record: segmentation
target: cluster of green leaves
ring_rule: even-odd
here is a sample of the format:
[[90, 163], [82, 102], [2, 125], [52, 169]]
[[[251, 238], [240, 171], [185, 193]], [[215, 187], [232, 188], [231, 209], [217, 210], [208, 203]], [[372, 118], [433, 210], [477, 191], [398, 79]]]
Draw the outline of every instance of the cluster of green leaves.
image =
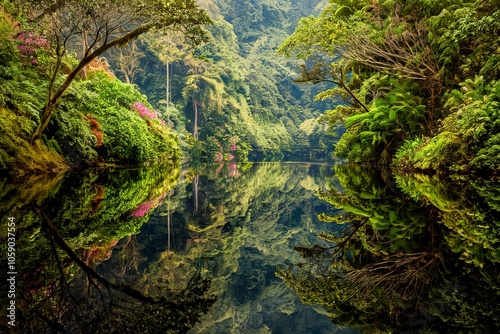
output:
[[[413, 94], [416, 90], [415, 84], [408, 80], [385, 79], [389, 82], [385, 85], [390, 91], [372, 102], [370, 112], [357, 113], [345, 119], [345, 125], [347, 129], [348, 135], [342, 137], [337, 144], [336, 153], [342, 156], [346, 156], [351, 162], [375, 162], [382, 157], [384, 152], [388, 152], [386, 159], [393, 153], [395, 148], [402, 142], [404, 138], [413, 137], [422, 131], [422, 123], [425, 118], [425, 106], [421, 104], [421, 99]], [[378, 82], [383, 83], [384, 81], [381, 77]]]
[[162, 125], [158, 120], [146, 120], [140, 117], [131, 107], [134, 102], [141, 102], [148, 105], [146, 97], [139, 92], [134, 86], [109, 77], [104, 71], [98, 71], [90, 80], [84, 81], [74, 89], [86, 89], [98, 99], [91, 102], [87, 100], [81, 100], [84, 104], [79, 110], [85, 114], [89, 113], [95, 117], [101, 125], [104, 134], [102, 151], [102, 155], [106, 160], [123, 161], [134, 163], [159, 160], [166, 158], [175, 159], [179, 153], [179, 146], [176, 135], [167, 127]]
[[[58, 110], [44, 135], [45, 144], [38, 145], [38, 153], [29, 143], [29, 138], [35, 131], [44, 107], [48, 82], [45, 73], [44, 61], [40, 59], [37, 64], [23, 64], [20, 59], [15, 37], [20, 31], [14, 19], [9, 15], [0, 11], [0, 28], [2, 32], [0, 43], [0, 75], [2, 82], [0, 89], [0, 107], [2, 115], [0, 142], [0, 168], [8, 170], [20, 177], [28, 170], [54, 169], [63, 166], [62, 156], [72, 165], [93, 165], [103, 162], [110, 162], [132, 164], [169, 159], [177, 159], [180, 150], [177, 135], [158, 120], [145, 120], [135, 111], [130, 108], [134, 102], [141, 102], [149, 106], [145, 97], [132, 85], [123, 83], [105, 71], [105, 66], [96, 65], [102, 69], [87, 70], [88, 74], [86, 79], [78, 78], [70, 88], [58, 106]], [[96, 121], [104, 138], [102, 147], [98, 141], [90, 123], [91, 118]], [[66, 55], [62, 60], [62, 68], [71, 67], [78, 60], [72, 55]], [[57, 78], [56, 84], [63, 79]]]
[[[419, 169], [423, 169], [467, 171], [472, 169], [489, 170], [497, 170], [500, 166], [498, 157], [499, 151], [500, 116], [499, 112], [500, 104], [500, 81], [494, 81], [488, 82], [484, 77], [480, 76], [474, 80], [470, 79], [461, 84], [461, 89], [455, 89], [448, 94], [445, 106], [451, 113], [442, 120], [439, 133], [434, 137], [423, 140], [418, 138], [409, 142], [398, 151], [398, 165], [408, 164]], [[404, 149], [409, 145], [413, 149]]]
[[38, 72], [34, 66], [27, 66], [22, 64], [14, 38], [19, 31], [13, 18], [0, 7], [0, 114], [0, 170], [11, 172], [12, 176], [22, 176], [29, 170], [43, 172], [49, 169], [63, 168], [64, 164], [61, 157], [53, 150], [44, 145], [40, 146], [38, 151], [33, 149], [29, 144], [29, 139], [39, 121], [39, 112], [43, 107], [44, 95], [47, 85], [45, 78]]
[[[77, 164], [95, 164], [99, 161], [104, 161], [124, 164], [135, 164], [166, 159], [176, 159], [179, 153], [179, 146], [176, 135], [167, 127], [163, 125], [157, 120], [145, 120], [135, 111], [131, 107], [134, 102], [141, 102], [147, 105], [147, 98], [132, 85], [124, 83], [111, 77], [103, 69], [93, 72], [89, 72], [87, 80], [76, 81], [69, 89], [45, 135], [48, 145], [52, 145], [72, 163]], [[100, 125], [103, 133], [103, 146], [98, 148], [96, 136], [91, 130], [89, 118], [95, 118]]]
[[[497, 169], [498, 144], [495, 108], [498, 109], [497, 84], [500, 75], [498, 59], [500, 29], [498, 4], [494, 1], [410, 1], [402, 3], [396, 1], [362, 2], [340, 0], [331, 2], [319, 16], [301, 19], [295, 32], [280, 46], [279, 53], [306, 60], [299, 81], [312, 83], [329, 82], [337, 86], [318, 95], [319, 99], [332, 98], [342, 101], [335, 109], [325, 114], [331, 125], [339, 121], [345, 121], [346, 131], [336, 147], [336, 154], [347, 158], [351, 161], [390, 164], [397, 151], [397, 164], [409, 168], [442, 170]], [[458, 85], [463, 86], [462, 91], [457, 90]]]

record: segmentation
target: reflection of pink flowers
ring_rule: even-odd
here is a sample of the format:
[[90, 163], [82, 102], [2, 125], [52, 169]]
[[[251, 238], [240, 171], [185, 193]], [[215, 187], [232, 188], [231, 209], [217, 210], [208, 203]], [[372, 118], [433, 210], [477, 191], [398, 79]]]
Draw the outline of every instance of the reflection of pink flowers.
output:
[[162, 203], [161, 200], [166, 196], [166, 192], [162, 194], [156, 199], [145, 202], [137, 206], [131, 214], [131, 216], [136, 217], [142, 217], [148, 213], [151, 209], [155, 209], [157, 207]]
[[230, 177], [234, 177], [235, 178], [239, 177], [239, 174], [237, 168], [237, 164], [235, 163], [230, 163], [227, 168], [228, 172], [228, 176]]
[[222, 177], [238, 178], [240, 175], [237, 169], [237, 163], [235, 162], [230, 163], [226, 164], [227, 163], [220, 162], [216, 170], [215, 175], [218, 176], [225, 166], [226, 168], [227, 174], [223, 173]]

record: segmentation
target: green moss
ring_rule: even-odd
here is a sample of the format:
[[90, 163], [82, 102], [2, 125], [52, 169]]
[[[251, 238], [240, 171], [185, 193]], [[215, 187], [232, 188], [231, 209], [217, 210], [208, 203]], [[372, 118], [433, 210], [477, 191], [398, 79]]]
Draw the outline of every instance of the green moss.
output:
[[5, 109], [0, 108], [0, 152], [2, 166], [12, 177], [19, 178], [31, 173], [38, 174], [65, 170], [68, 168], [62, 157], [54, 151], [49, 149], [45, 144], [39, 143], [35, 146], [29, 145], [28, 136], [22, 129], [22, 123], [28, 123], [31, 121], [22, 116], [18, 116]]

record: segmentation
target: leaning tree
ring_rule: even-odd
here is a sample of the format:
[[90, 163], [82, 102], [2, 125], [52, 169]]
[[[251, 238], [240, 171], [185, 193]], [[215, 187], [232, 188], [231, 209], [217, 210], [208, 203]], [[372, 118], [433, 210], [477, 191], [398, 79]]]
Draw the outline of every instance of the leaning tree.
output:
[[[198, 7], [194, 0], [136, 0], [132, 1], [110, 0], [94, 0], [90, 1], [68, 0], [38, 0], [36, 1], [19, 1], [19, 5], [25, 5], [31, 22], [41, 27], [43, 33], [50, 43], [49, 59], [46, 68], [49, 79], [47, 95], [39, 126], [32, 136], [31, 144], [35, 143], [41, 136], [56, 109], [57, 104], [75, 78], [83, 74], [86, 67], [93, 60], [112, 48], [125, 45], [141, 35], [151, 31], [180, 31], [192, 44], [198, 44], [207, 39], [203, 26], [212, 22], [203, 10]], [[64, 60], [70, 51], [79, 51], [78, 61], [68, 69]], [[65, 75], [61, 74], [63, 67]]]

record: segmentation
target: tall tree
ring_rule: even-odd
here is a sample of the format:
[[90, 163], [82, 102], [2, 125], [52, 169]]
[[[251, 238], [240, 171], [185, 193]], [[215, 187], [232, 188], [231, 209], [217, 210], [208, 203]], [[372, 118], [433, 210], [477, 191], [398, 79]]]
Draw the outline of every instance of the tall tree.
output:
[[[29, 10], [34, 14], [33, 19], [43, 24], [52, 46], [53, 61], [49, 70], [49, 86], [46, 101], [39, 125], [31, 139], [31, 144], [35, 143], [41, 136], [56, 108], [57, 104], [72, 82], [91, 61], [111, 48], [125, 45], [139, 36], [153, 30], [169, 30], [180, 31], [191, 43], [198, 44], [205, 40], [207, 36], [201, 26], [211, 23], [211, 19], [197, 5], [194, 0], [153, 0], [124, 2], [116, 0], [97, 0], [90, 2], [71, 0], [56, 1], [48, 1], [31, 2]], [[82, 57], [63, 79], [59, 80], [64, 57], [79, 38], [81, 43]]]
[[190, 51], [190, 45], [185, 43], [183, 40], [182, 35], [177, 32], [172, 31], [161, 35], [155, 34], [146, 39], [149, 48], [156, 54], [158, 58], [166, 66], [166, 74], [165, 81], [166, 85], [165, 90], [165, 98], [167, 121], [170, 127], [170, 114], [171, 92], [172, 63], [185, 57]]
[[208, 86], [207, 83], [210, 83], [210, 80], [202, 74], [205, 72], [207, 63], [203, 59], [197, 58], [192, 55], [188, 55], [184, 60], [185, 64], [189, 66], [188, 72], [189, 76], [187, 77], [186, 86], [183, 91], [183, 96], [187, 99], [191, 98], [193, 109], [194, 116], [193, 135], [194, 139], [198, 139], [198, 108], [200, 105], [200, 96], [204, 89]]
[[117, 50], [116, 55], [118, 69], [118, 72], [122, 73], [127, 84], [128, 83], [133, 83], [136, 74], [141, 70], [140, 63], [140, 59], [144, 57], [145, 55], [138, 47], [136, 42], [132, 42], [125, 48]]

